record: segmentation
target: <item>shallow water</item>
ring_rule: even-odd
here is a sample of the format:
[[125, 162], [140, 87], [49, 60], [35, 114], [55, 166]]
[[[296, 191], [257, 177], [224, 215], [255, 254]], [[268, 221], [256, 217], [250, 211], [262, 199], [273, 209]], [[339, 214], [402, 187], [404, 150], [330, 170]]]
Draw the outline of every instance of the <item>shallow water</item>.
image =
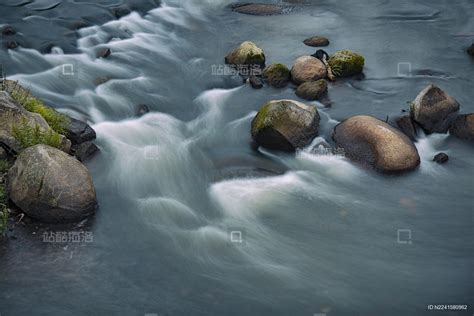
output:
[[[53, 244], [41, 242], [45, 227], [17, 229], [18, 239], [11, 239], [0, 248], [0, 313], [7, 315], [145, 315], [314, 315], [428, 315], [427, 304], [469, 304], [474, 309], [473, 157], [472, 145], [441, 134], [422, 137], [416, 144], [423, 163], [416, 171], [397, 177], [382, 176], [361, 168], [342, 157], [317, 155], [309, 148], [293, 155], [252, 148], [249, 125], [258, 108], [269, 99], [295, 98], [293, 88], [253, 90], [234, 77], [212, 75], [213, 65], [221, 65], [225, 54], [243, 40], [252, 40], [265, 50], [268, 63], [281, 62], [290, 66], [298, 56], [315, 52], [301, 41], [315, 34], [330, 38], [329, 53], [349, 47], [366, 57], [365, 78], [340, 81], [330, 85], [327, 106], [315, 101], [322, 117], [319, 140], [330, 141], [332, 128], [341, 120], [358, 113], [394, 119], [427, 83], [437, 84], [460, 102], [462, 113], [474, 112], [474, 60], [463, 51], [474, 39], [473, 1], [465, 0], [448, 5], [445, 1], [307, 1], [303, 4], [292, 4], [288, 15], [260, 17], [235, 14], [226, 7], [230, 0], [167, 0], [143, 16], [135, 12], [121, 18], [79, 30], [77, 44], [69, 50], [64, 47], [47, 54], [26, 48], [0, 52], [1, 62], [12, 80], [18, 80], [59, 110], [89, 121], [97, 132], [101, 154], [88, 163], [96, 185], [100, 207], [95, 219], [86, 224], [93, 235], [92, 243]], [[446, 165], [433, 164], [432, 157], [441, 150], [451, 157]], [[411, 243], [397, 243], [397, 230], [411, 230]], [[230, 243], [229, 231], [243, 230], [243, 244]], [[147, 104], [152, 111], [139, 119], [135, 115], [137, 104]], [[97, 48], [110, 47], [113, 55], [105, 59], [95, 58]], [[62, 64], [74, 64], [75, 76], [62, 76]], [[111, 78], [99, 87], [93, 82], [100, 77]]]

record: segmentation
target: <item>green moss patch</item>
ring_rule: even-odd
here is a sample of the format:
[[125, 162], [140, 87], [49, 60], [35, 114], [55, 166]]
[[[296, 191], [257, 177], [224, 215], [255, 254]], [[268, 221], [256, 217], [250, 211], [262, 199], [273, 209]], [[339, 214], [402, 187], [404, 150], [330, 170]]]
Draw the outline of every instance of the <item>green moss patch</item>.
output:
[[365, 61], [363, 56], [357, 53], [350, 50], [341, 50], [332, 55], [328, 61], [332, 71], [335, 76], [340, 77], [344, 77], [353, 75], [361, 73], [363, 69]]
[[61, 135], [53, 130], [43, 130], [40, 126], [36, 124], [33, 126], [24, 120], [22, 123], [17, 124], [13, 126], [13, 135], [20, 144], [24, 149], [38, 144], [44, 144], [53, 147], [60, 149], [61, 145]]

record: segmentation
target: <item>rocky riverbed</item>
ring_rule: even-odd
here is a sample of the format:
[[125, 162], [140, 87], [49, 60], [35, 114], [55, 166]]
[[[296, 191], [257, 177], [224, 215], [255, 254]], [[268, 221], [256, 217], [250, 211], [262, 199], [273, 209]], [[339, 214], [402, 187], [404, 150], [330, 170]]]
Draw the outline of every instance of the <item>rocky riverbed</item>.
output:
[[150, 1], [10, 1], [0, 4], [2, 39], [0, 62], [8, 80], [0, 93], [0, 189], [2, 206], [9, 210], [8, 230], [0, 245], [0, 313], [8, 315], [35, 311], [39, 314], [288, 315], [424, 315], [429, 304], [448, 301], [468, 304], [474, 287], [467, 281], [474, 266], [472, 200], [474, 98], [472, 45], [472, 2], [462, 0], [453, 5], [429, 1], [374, 2], [286, 1], [243, 2], [178, 0]]

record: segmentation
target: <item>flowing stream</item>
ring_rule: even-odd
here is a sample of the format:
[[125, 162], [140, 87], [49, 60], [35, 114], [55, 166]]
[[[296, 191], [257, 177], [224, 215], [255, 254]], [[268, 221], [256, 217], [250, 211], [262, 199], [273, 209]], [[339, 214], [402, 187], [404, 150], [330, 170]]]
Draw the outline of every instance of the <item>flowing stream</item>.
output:
[[[368, 114], [382, 119], [396, 117], [427, 83], [437, 84], [460, 102], [462, 113], [474, 112], [474, 61], [463, 49], [474, 41], [474, 2], [468, 1], [337, 1], [333, 0], [284, 2], [290, 12], [277, 16], [254, 16], [237, 14], [227, 8], [231, 0], [167, 0], [142, 15], [135, 11], [121, 18], [79, 29], [74, 50], [55, 46], [47, 54], [27, 47], [0, 51], [1, 62], [12, 80], [18, 80], [58, 110], [88, 121], [97, 132], [100, 154], [86, 164], [94, 177], [100, 207], [94, 219], [87, 224], [94, 237], [91, 243], [50, 244], [40, 238], [45, 228], [20, 229], [0, 250], [0, 315], [317, 315], [428, 315], [427, 304], [469, 304], [474, 309], [474, 231], [473, 226], [474, 146], [447, 135], [435, 134], [421, 137], [416, 144], [422, 161], [418, 170], [398, 177], [383, 176], [357, 166], [344, 157], [316, 154], [311, 150], [319, 140], [331, 141], [332, 128], [340, 121], [355, 114]], [[251, 40], [264, 49], [268, 63], [281, 62], [290, 66], [297, 57], [315, 52], [301, 42], [314, 34], [330, 38], [329, 54], [345, 47], [359, 52], [366, 58], [365, 78], [342, 80], [329, 85], [329, 103], [307, 102], [318, 107], [322, 118], [319, 138], [296, 155], [273, 152], [251, 146], [250, 122], [261, 105], [272, 99], [296, 99], [293, 88], [254, 90], [236, 77], [218, 75], [212, 70], [223, 63], [224, 56], [242, 41]], [[445, 166], [432, 163], [433, 156], [442, 150], [451, 157]], [[106, 46], [113, 52], [107, 59], [96, 58], [95, 51]], [[242, 231], [242, 244], [229, 242], [230, 231]], [[151, 112], [139, 118], [136, 114], [138, 104], [147, 104]], [[74, 65], [74, 76], [62, 75], [63, 64]], [[411, 239], [397, 240], [399, 231], [411, 230]]]

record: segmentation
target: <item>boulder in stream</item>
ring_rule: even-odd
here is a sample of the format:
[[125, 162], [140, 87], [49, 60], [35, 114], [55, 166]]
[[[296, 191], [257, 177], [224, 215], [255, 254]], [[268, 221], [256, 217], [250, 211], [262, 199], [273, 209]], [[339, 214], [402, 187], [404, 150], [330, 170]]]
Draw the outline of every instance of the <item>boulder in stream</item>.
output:
[[326, 67], [323, 62], [316, 58], [311, 56], [302, 56], [297, 59], [294, 64], [291, 70], [291, 77], [293, 82], [298, 85], [308, 81], [314, 81], [325, 78], [327, 74]]
[[296, 95], [306, 100], [313, 101], [311, 100], [316, 100], [326, 93], [327, 91], [328, 86], [326, 80], [322, 79], [315, 81], [311, 81], [305, 82], [298, 86], [296, 90]]
[[451, 135], [453, 135], [461, 139], [470, 141], [474, 141], [474, 113], [470, 113], [468, 114], [464, 114], [458, 115], [452, 123], [449, 131]]
[[345, 77], [354, 75], [362, 73], [365, 61], [363, 56], [353, 51], [349, 50], [340, 50], [330, 56], [328, 62], [331, 68], [333, 74], [337, 77]]
[[231, 65], [240, 67], [244, 65], [255, 66], [259, 66], [262, 70], [265, 66], [265, 55], [262, 49], [256, 46], [256, 44], [250, 41], [245, 41], [232, 51], [225, 57], [225, 63]]
[[333, 138], [339, 147], [343, 148], [347, 157], [364, 165], [370, 166], [381, 172], [388, 173], [396, 173], [411, 170], [417, 167], [421, 161], [417, 150], [414, 144], [407, 136], [397, 129], [382, 121], [370, 116], [360, 115], [354, 116], [338, 124], [334, 129]]
[[264, 69], [262, 76], [267, 83], [271, 86], [275, 88], [281, 88], [286, 87], [290, 80], [290, 71], [286, 65], [280, 63], [272, 64]]
[[270, 101], [263, 105], [255, 117], [252, 122], [251, 132], [252, 136], [256, 143], [266, 148], [287, 151], [293, 151], [298, 148], [302, 148], [311, 142], [311, 141], [318, 133], [320, 117], [316, 107], [303, 104], [303, 103], [291, 100], [276, 100]]
[[65, 222], [78, 221], [95, 212], [97, 208], [96, 192], [90, 175], [86, 167], [73, 157], [57, 149], [43, 144], [39, 144], [26, 149], [21, 153], [8, 173], [8, 193], [11, 200], [26, 214], [41, 221], [50, 222]]

